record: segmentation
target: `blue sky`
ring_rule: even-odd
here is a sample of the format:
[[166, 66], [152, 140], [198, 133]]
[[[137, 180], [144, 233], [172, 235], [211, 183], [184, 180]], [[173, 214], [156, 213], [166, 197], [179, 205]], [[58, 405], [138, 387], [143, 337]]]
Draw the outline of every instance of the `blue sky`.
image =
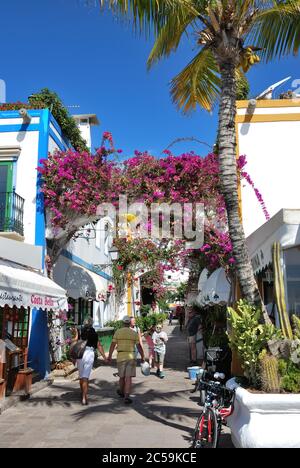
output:
[[[75, 113], [96, 113], [102, 125], [93, 132], [93, 142], [95, 146], [100, 145], [102, 131], [112, 131], [117, 147], [124, 149], [124, 155], [131, 155], [135, 149], [152, 151], [157, 156], [174, 140], [181, 137], [194, 137], [213, 146], [216, 132], [217, 110], [211, 115], [200, 109], [188, 118], [177, 111], [169, 96], [168, 83], [185, 65], [193, 56], [194, 41], [187, 39], [170, 59], [160, 62], [149, 73], [146, 69], [146, 61], [152, 42], [132, 32], [130, 24], [115, 18], [109, 13], [101, 13], [98, 8], [85, 6], [85, 0], [1, 0], [1, 15], [0, 44], [1, 49], [0, 78], [7, 82], [7, 101], [27, 100], [27, 96], [45, 86], [57, 92], [66, 105], [80, 105], [80, 109], [69, 109]], [[254, 67], [249, 74], [252, 95], [257, 95], [271, 84], [291, 75], [295, 79], [300, 78], [300, 57], [292, 58]], [[185, 142], [172, 147], [175, 154], [192, 149], [203, 155], [208, 152], [208, 147], [195, 143]]]

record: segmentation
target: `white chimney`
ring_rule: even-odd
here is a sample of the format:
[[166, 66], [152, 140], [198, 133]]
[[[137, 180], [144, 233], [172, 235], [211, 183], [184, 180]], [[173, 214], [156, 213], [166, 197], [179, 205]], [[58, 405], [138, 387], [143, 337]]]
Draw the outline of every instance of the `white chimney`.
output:
[[100, 123], [96, 115], [97, 114], [84, 114], [80, 115], [73, 115], [73, 119], [74, 118], [79, 129], [81, 133], [82, 138], [85, 140], [88, 147], [91, 150], [92, 143], [91, 138], [91, 126], [95, 126], [100, 125]]

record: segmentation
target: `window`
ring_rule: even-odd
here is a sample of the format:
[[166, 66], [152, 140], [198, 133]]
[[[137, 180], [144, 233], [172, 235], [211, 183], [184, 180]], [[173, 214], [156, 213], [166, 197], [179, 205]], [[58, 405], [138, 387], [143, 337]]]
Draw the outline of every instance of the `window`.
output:
[[29, 313], [29, 310], [22, 307], [21, 308], [4, 306], [5, 307], [0, 307], [0, 337], [3, 339], [8, 338], [18, 347], [22, 349], [26, 348], [28, 344]]
[[78, 325], [82, 325], [83, 321], [88, 317], [94, 318], [93, 317], [93, 301], [90, 301], [80, 298], [76, 300], [69, 298], [68, 300], [69, 304], [73, 307], [69, 310], [68, 315], [68, 319], [73, 321], [74, 323]]

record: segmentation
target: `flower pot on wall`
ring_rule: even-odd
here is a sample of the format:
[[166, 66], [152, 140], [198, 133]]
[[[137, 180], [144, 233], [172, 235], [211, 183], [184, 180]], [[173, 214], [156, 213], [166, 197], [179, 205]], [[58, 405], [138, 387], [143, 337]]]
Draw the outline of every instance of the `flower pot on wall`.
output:
[[238, 385], [233, 378], [226, 383], [226, 387], [237, 390], [234, 405], [234, 412], [228, 419], [228, 424], [231, 430], [232, 443], [238, 448], [300, 448], [300, 394], [273, 394], [251, 393]]

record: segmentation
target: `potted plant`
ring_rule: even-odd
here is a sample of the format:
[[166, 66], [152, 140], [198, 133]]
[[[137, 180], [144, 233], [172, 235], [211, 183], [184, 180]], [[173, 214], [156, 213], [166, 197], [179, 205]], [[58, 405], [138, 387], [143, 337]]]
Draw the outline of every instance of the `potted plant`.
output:
[[227, 387], [236, 389], [234, 411], [228, 422], [232, 432], [232, 439], [235, 446], [241, 448], [284, 448], [300, 447], [300, 339], [300, 320], [294, 316], [294, 335], [288, 339], [284, 336], [283, 331], [278, 329], [272, 324], [262, 323], [262, 311], [244, 301], [238, 301], [236, 309], [228, 308], [230, 332], [228, 332], [231, 348], [239, 353], [244, 371], [244, 379], [233, 378], [227, 383]]

